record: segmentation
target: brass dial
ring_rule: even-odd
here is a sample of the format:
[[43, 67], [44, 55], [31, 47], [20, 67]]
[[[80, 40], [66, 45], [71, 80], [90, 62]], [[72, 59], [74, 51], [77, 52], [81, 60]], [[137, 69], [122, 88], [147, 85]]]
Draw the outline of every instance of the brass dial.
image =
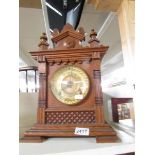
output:
[[76, 104], [83, 100], [86, 96], [88, 93], [90, 85], [89, 83], [89, 79], [87, 75], [83, 70], [78, 67], [74, 66], [66, 66], [57, 70], [54, 74], [50, 81], [50, 84], [52, 92], [56, 98], [56, 99], [65, 104], [72, 105]]

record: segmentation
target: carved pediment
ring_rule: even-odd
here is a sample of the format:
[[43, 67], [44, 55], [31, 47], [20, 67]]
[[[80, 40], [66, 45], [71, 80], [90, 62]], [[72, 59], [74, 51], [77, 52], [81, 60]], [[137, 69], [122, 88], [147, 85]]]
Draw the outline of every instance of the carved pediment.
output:
[[77, 48], [81, 47], [80, 43], [85, 39], [84, 32], [83, 28], [78, 29], [78, 31], [75, 31], [73, 27], [71, 26], [73, 25], [67, 24], [63, 27], [63, 28], [61, 32], [57, 32], [59, 31], [57, 29], [53, 31], [51, 40], [52, 40], [55, 45], [55, 48], [58, 49], [64, 49]]
[[60, 32], [58, 29], [54, 29], [52, 33], [51, 34], [51, 39], [54, 45], [54, 47], [50, 49], [47, 38], [46, 33], [43, 33], [41, 37], [40, 37], [39, 50], [63, 50], [74, 49], [85, 48], [90, 47], [88, 48], [99, 47], [106, 47], [108, 46], [101, 45], [99, 40], [97, 38], [97, 34], [94, 29], [92, 29], [90, 34], [90, 38], [88, 42], [88, 46], [83, 47], [82, 45], [82, 41], [85, 41], [85, 32], [83, 28], [81, 27], [79, 27], [76, 31], [71, 24], [66, 24]]

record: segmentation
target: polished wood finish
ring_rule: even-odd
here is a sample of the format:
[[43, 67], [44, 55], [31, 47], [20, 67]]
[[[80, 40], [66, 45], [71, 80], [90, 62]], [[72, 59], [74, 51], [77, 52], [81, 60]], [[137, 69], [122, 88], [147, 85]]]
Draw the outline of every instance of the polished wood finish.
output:
[[[101, 87], [101, 77], [100, 66], [101, 60], [108, 49], [108, 46], [100, 45], [96, 37], [96, 33], [93, 29], [90, 35], [91, 38], [89, 42], [89, 46], [83, 48], [80, 42], [85, 39], [84, 34], [82, 29], [75, 31], [71, 25], [66, 24], [61, 32], [55, 31], [52, 35], [52, 40], [55, 45], [54, 49], [49, 48], [49, 47], [41, 49], [41, 48], [37, 51], [30, 52], [33, 58], [38, 61], [39, 81], [40, 84], [37, 114], [37, 123], [29, 130], [24, 133], [25, 138], [29, 137], [33, 138], [34, 137], [81, 137], [81, 135], [75, 135], [74, 133], [76, 127], [89, 128], [90, 131], [89, 136], [92, 137], [96, 137], [96, 142], [112, 142], [116, 141], [117, 137], [115, 131], [105, 122], [104, 118], [103, 105], [103, 101]], [[88, 76], [90, 80], [90, 89], [88, 95], [80, 103], [73, 105], [67, 105], [62, 103], [55, 98], [50, 88], [50, 81], [55, 71], [62, 67], [68, 65], [73, 65], [79, 67], [85, 71]]]
[[27, 137], [21, 138], [20, 141], [21, 142], [27, 143], [25, 142], [30, 143], [40, 143], [44, 141], [45, 140], [47, 139], [45, 137], [41, 137], [37, 136], [33, 137], [29, 136], [31, 137], [28, 136]]
[[118, 140], [116, 136], [116, 135], [112, 136], [97, 136], [96, 138], [96, 142], [99, 143], [111, 143], [119, 141]]

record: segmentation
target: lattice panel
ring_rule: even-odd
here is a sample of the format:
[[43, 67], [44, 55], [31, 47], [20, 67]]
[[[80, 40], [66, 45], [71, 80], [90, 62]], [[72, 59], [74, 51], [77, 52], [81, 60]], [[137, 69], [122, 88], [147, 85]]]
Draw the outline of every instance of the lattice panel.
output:
[[90, 124], [95, 123], [95, 112], [93, 111], [72, 111], [70, 112], [63, 111], [59, 112], [46, 112], [45, 115], [45, 120], [46, 124], [60, 124], [58, 125], [63, 124]]

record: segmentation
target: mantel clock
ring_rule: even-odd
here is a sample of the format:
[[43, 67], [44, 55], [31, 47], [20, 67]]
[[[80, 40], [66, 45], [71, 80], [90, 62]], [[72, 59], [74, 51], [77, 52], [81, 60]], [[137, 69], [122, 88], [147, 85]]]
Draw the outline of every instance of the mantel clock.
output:
[[108, 49], [108, 46], [100, 45], [99, 40], [95, 37], [97, 36], [96, 32], [92, 30], [90, 35], [90, 39], [88, 42], [88, 46], [83, 47], [81, 43], [85, 38], [83, 28], [79, 28], [76, 32], [70, 24], [66, 24], [60, 33], [56, 28], [52, 34], [52, 40], [54, 44], [54, 48], [50, 48], [47, 42], [47, 38], [45, 33], [40, 37], [39, 50], [31, 52], [30, 53], [35, 60], [38, 61], [39, 83], [39, 93], [37, 113], [37, 121], [32, 128], [26, 131], [21, 141], [30, 142], [41, 142], [45, 139], [49, 137], [79, 137], [83, 136], [92, 137], [96, 137], [96, 142], [113, 142], [117, 139], [115, 131], [107, 123], [104, 118], [104, 111], [102, 94], [101, 87], [101, 77], [100, 66], [101, 60]]

